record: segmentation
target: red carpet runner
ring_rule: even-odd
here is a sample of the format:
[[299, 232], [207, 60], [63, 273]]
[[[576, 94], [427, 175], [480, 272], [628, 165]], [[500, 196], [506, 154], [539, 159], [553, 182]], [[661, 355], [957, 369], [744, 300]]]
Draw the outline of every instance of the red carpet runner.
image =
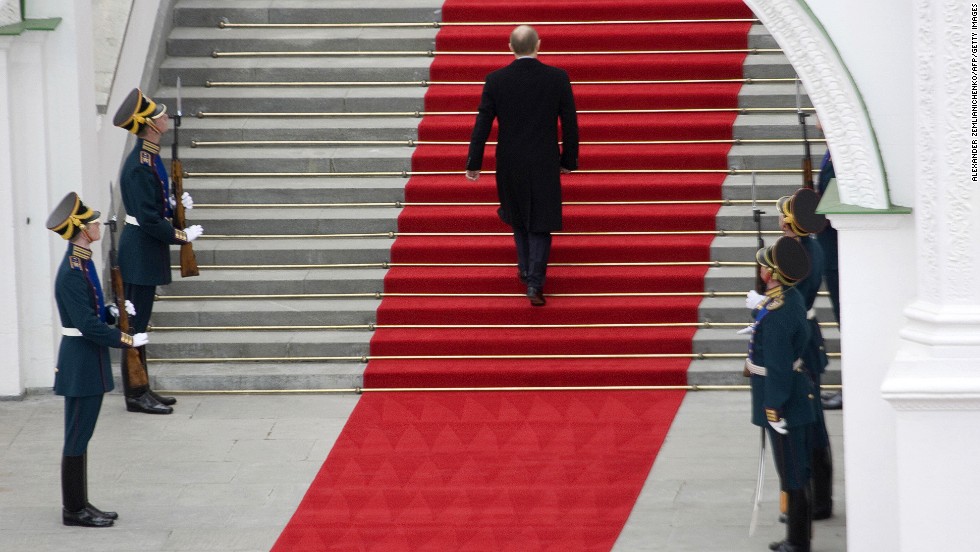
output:
[[[623, 526], [682, 399], [683, 392], [647, 391], [543, 392], [365, 393], [299, 508], [274, 547], [276, 551], [351, 550], [609, 550]], [[603, 297], [550, 296], [545, 308], [531, 308], [516, 277], [514, 243], [492, 206], [408, 206], [399, 217], [399, 231], [437, 234], [397, 237], [390, 252], [393, 263], [468, 263], [499, 266], [391, 268], [384, 284], [387, 293], [516, 294], [512, 297], [385, 297], [377, 313], [378, 325], [528, 325], [696, 322], [700, 297], [607, 296]], [[685, 266], [561, 266], [565, 263], [620, 263], [709, 260], [710, 235], [572, 235], [568, 232], [714, 230], [717, 204], [628, 205], [565, 205], [565, 234], [555, 235], [545, 294], [703, 291], [705, 268]], [[749, 22], [537, 26], [542, 40], [542, 62], [567, 69], [573, 82], [742, 78], [743, 54], [610, 54], [605, 51], [746, 49]], [[365, 388], [429, 387], [552, 386], [685, 384], [688, 359], [487, 359], [371, 360], [365, 374]], [[693, 327], [576, 328], [481, 328], [378, 328], [371, 342], [371, 356], [607, 354], [692, 353]], [[443, 21], [573, 21], [753, 18], [741, 0], [446, 0]], [[724, 174], [573, 174], [563, 177], [564, 202], [720, 199]], [[675, 113], [579, 114], [582, 142], [731, 139], [735, 113]], [[618, 84], [574, 84], [578, 111], [603, 110], [737, 107], [739, 83]], [[582, 145], [580, 169], [727, 169], [728, 144]], [[411, 177], [406, 187], [406, 202], [496, 202], [492, 173], [473, 184], [458, 174]], [[510, 26], [444, 27], [437, 36], [437, 51], [506, 52]], [[483, 81], [486, 74], [514, 58], [491, 54], [434, 57], [430, 81]], [[426, 112], [476, 111], [481, 85], [431, 85], [424, 100]], [[475, 115], [434, 115], [424, 117], [419, 128], [420, 141], [468, 141]], [[419, 145], [413, 157], [413, 171], [463, 171], [466, 145]], [[493, 147], [488, 146], [484, 171], [494, 170]], [[596, 51], [598, 55], [553, 55], [549, 52]], [[488, 236], [452, 236], [460, 232], [502, 233]]]

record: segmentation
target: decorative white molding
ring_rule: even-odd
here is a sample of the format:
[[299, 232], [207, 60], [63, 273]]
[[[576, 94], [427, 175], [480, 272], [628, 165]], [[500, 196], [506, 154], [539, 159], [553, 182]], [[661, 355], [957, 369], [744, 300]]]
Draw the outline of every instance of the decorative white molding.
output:
[[799, 75], [819, 116], [829, 146], [833, 152], [840, 198], [843, 203], [874, 209], [885, 209], [890, 207], [884, 168], [870, 121], [861, 97], [836, 49], [820, 24], [801, 0], [746, 0], [746, 4], [751, 8], [779, 44]]
[[980, 411], [980, 374], [971, 363], [960, 361], [949, 362], [937, 367], [933, 358], [918, 358], [911, 355], [905, 355], [893, 364], [881, 388], [882, 396], [896, 411]]
[[20, 22], [21, 20], [20, 0], [0, 0], [0, 26], [3, 26]]

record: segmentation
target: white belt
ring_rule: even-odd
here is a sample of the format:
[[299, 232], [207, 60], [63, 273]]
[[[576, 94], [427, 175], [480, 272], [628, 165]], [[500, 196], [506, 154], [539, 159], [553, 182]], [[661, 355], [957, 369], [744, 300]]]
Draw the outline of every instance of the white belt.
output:
[[82, 337], [82, 333], [76, 328], [70, 328], [62, 327], [61, 332], [63, 336], [72, 337]]
[[816, 317], [816, 313], [815, 308], [812, 308], [807, 311], [807, 319], [810, 320], [814, 320]]
[[136, 218], [130, 215], [126, 215], [125, 218], [125, 222], [130, 225], [139, 226], [139, 224]]
[[[767, 374], [767, 370], [764, 366], [760, 366], [753, 363], [746, 357], [745, 366], [749, 373], [765, 377]], [[793, 370], [799, 372], [803, 372], [803, 363], [802, 359], [797, 359], [793, 364]]]

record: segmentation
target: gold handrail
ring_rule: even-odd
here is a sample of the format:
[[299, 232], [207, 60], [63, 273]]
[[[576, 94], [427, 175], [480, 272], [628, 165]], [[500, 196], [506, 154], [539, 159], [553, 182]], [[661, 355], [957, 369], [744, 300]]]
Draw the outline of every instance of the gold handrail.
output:
[[[267, 394], [274, 395], [349, 394], [361, 394], [375, 392], [395, 393], [400, 392], [515, 392], [538, 391], [677, 391], [745, 391], [750, 389], [750, 385], [718, 385], [686, 384], [688, 385], [618, 386], [571, 386], [537, 387], [533, 386], [497, 387], [409, 388], [364, 388], [360, 387], [327, 389], [279, 389], [197, 390], [160, 390], [168, 394], [189, 395], [252, 395]], [[831, 385], [821, 384], [821, 389], [840, 389], [840, 385]]]
[[[702, 360], [745, 359], [745, 352], [740, 353], [632, 353], [610, 354], [560, 354], [514, 355], [373, 355], [351, 356], [307, 356], [285, 357], [207, 357], [185, 358], [147, 358], [148, 363], [188, 363], [241, 362], [269, 362], [273, 363], [294, 362], [356, 362], [365, 363], [371, 360], [485, 360], [489, 359], [500, 360], [545, 359], [559, 360], [564, 359], [620, 359], [637, 358], [660, 359], [687, 359]], [[840, 357], [840, 353], [826, 353], [830, 357]]]
[[[393, 239], [399, 237], [449, 237], [472, 236], [476, 237], [495, 236], [513, 236], [508, 232], [391, 232], [300, 234], [207, 234], [200, 237], [212, 240], [236, 240], [240, 239], [255, 240], [278, 239], [340, 239], [363, 238], [386, 238]], [[686, 230], [682, 231], [566, 231], [553, 232], [554, 236], [666, 236], [693, 235], [722, 237], [732, 235], [757, 235], [757, 230]], [[766, 230], [761, 233], [768, 235], [782, 235], [783, 231], [773, 230]]]
[[[388, 324], [305, 325], [275, 326], [270, 325], [256, 326], [149, 326], [147, 331], [160, 332], [194, 331], [199, 332], [236, 331], [317, 331], [345, 330], [410, 329], [532, 329], [586, 329], [609, 328], [696, 328], [701, 329], [724, 328], [743, 328], [747, 326], [746, 322], [680, 322], [676, 323], [626, 323], [532, 324]], [[836, 323], [818, 323], [824, 327], [836, 327]]]
[[[219, 117], [293, 118], [366, 117], [416, 117], [475, 115], [476, 111], [413, 111], [371, 112], [215, 112], [199, 111], [193, 115], [199, 118]], [[601, 110], [577, 110], [577, 115], [610, 114], [691, 113], [711, 113], [715, 112], [728, 113], [765, 113], [769, 112], [778, 113], [784, 112], [791, 113], [797, 113], [797, 109], [793, 107], [736, 107], [734, 108], [694, 108], [648, 109]], [[803, 107], [802, 111], [815, 112], [815, 107]]]
[[[205, 87], [357, 87], [416, 86], [425, 87], [437, 85], [483, 85], [484, 81], [323, 81], [216, 81], [206, 80]], [[730, 79], [696, 79], [662, 80], [589, 81], [571, 81], [572, 86], [583, 85], [616, 85], [693, 84], [739, 83], [744, 84], [767, 83], [791, 83], [796, 82], [796, 78], [732, 78]]]
[[[523, 297], [524, 293], [437, 293], [415, 292], [411, 293], [389, 292], [350, 292], [348, 293], [313, 293], [291, 294], [222, 294], [178, 295], [155, 295], [156, 300], [209, 300], [224, 299], [241, 300], [254, 299], [259, 300], [272, 299], [276, 300], [291, 299], [381, 299], [387, 297]], [[705, 291], [703, 292], [615, 292], [567, 293], [550, 293], [545, 295], [551, 297], [729, 297], [744, 297], [745, 291], [726, 292], [722, 291]]]
[[[362, 171], [358, 172], [184, 172], [184, 178], [261, 178], [294, 177], [339, 177], [343, 178], [360, 177], [404, 177], [419, 176], [464, 175], [466, 171]], [[758, 175], [771, 174], [802, 174], [802, 169], [794, 168], [792, 169], [579, 169], [574, 172], [578, 174], [725, 174], [734, 175], [754, 173]], [[483, 174], [495, 174], [495, 171], [482, 171]]]
[[[369, 208], [441, 207], [494, 206], [499, 205], [499, 202], [396, 202], [332, 203], [219, 203], [194, 203], [195, 208], [218, 209], [277, 208], [310, 208], [314, 209], [363, 207]], [[562, 206], [585, 205], [593, 206], [644, 205], [720, 205], [724, 206], [745, 205], [751, 205], [753, 200], [725, 199], [717, 200], [661, 200], [639, 201], [563, 201]], [[759, 204], [774, 204], [777, 200], [755, 200]]]
[[[409, 57], [460, 56], [513, 56], [513, 52], [495, 51], [446, 51], [424, 50], [400, 51], [355, 51], [351, 50], [329, 51], [247, 51], [224, 52], [214, 49], [211, 53], [211, 58], [278, 57], [354, 57], [361, 56], [382, 57], [386, 56]], [[539, 55], [545, 57], [551, 56], [622, 55], [669, 55], [692, 54], [746, 54], [753, 55], [757, 54], [782, 53], [782, 49], [752, 48], [739, 49], [670, 50], [576, 51], [540, 51]]]
[[[191, 147], [257, 146], [400, 146], [413, 147], [427, 145], [445, 145], [464, 146], [469, 145], [469, 141], [441, 141], [408, 139], [406, 140], [237, 140], [215, 141], [195, 140], [191, 141]], [[580, 146], [647, 145], [685, 145], [718, 144], [745, 145], [756, 144], [798, 144], [827, 142], [821, 138], [811, 138], [805, 141], [800, 138], [780, 138], [758, 139], [736, 138], [731, 139], [669, 140], [629, 140], [607, 141], [581, 141]], [[487, 141], [486, 145], [497, 145], [497, 141]]]
[[592, 21], [554, 21], [528, 22], [441, 22], [437, 21], [427, 22], [378, 22], [356, 23], [234, 23], [224, 19], [218, 22], [218, 28], [242, 28], [246, 29], [263, 28], [409, 28], [473, 27], [478, 26], [516, 26], [522, 24], [537, 26], [618, 25], [645, 24], [676, 24], [699, 23], [755, 23], [760, 20], [754, 18], [720, 18], [716, 19], [670, 19], [648, 20], [614, 20]]
[[[442, 268], [465, 267], [507, 267], [516, 268], [516, 263], [412, 263], [390, 262], [385, 261], [373, 263], [330, 263], [308, 264], [259, 264], [211, 265], [199, 264], [199, 268], [215, 270], [259, 270], [263, 269], [282, 270], [299, 269], [303, 270], [322, 269], [352, 269], [356, 268], [373, 269], [387, 269], [397, 267], [419, 267]], [[665, 261], [662, 262], [549, 262], [549, 267], [601, 267], [674, 266], [742, 267], [756, 267], [758, 263], [745, 261]], [[171, 269], [179, 269], [179, 265], [172, 265]]]

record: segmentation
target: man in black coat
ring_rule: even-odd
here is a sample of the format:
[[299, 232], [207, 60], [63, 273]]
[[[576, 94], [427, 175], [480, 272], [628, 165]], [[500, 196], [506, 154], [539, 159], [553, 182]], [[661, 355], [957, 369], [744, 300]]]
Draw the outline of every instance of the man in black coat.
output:
[[[533, 307], [545, 305], [543, 293], [546, 269], [551, 245], [551, 232], [562, 230], [562, 206], [560, 176], [577, 169], [579, 144], [576, 112], [570, 80], [565, 71], [544, 64], [536, 60], [541, 41], [532, 26], [520, 25], [510, 35], [510, 47], [517, 60], [487, 76], [470, 144], [466, 170], [467, 179], [477, 181], [482, 165], [485, 145], [495, 118], [498, 122], [498, 141], [496, 149], [496, 182], [500, 207], [498, 211], [501, 220], [513, 228], [518, 258], [518, 277], [527, 287], [527, 295]], [[558, 124], [561, 120], [562, 148], [558, 143]]]

